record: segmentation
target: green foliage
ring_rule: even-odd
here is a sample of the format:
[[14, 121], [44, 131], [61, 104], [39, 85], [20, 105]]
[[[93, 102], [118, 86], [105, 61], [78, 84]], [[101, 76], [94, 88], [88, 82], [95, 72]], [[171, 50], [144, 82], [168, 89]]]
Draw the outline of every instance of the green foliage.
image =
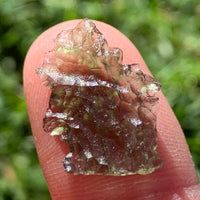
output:
[[163, 85], [162, 89], [169, 101], [185, 133], [198, 173], [200, 174], [200, 76], [200, 42], [199, 38], [200, 32], [200, 2], [197, 0], [169, 0], [165, 1], [151, 0], [142, 1], [140, 0], [81, 0], [13, 0], [0, 0], [0, 109], [0, 199], [12, 199], [16, 200], [35, 199], [45, 200], [50, 199], [49, 193], [38, 162], [29, 124], [23, 92], [22, 85], [22, 69], [24, 58], [29, 47], [36, 37], [46, 29], [62, 21], [86, 17], [106, 22], [114, 26], [130, 38], [139, 50], [147, 64], [150, 68], [154, 75]]

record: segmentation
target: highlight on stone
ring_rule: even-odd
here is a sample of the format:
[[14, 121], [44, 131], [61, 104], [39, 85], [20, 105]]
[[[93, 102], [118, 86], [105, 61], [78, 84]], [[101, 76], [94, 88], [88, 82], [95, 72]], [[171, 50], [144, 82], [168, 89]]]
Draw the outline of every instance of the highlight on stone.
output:
[[52, 91], [49, 104], [44, 120], [44, 130], [52, 136], [59, 135], [62, 140], [70, 145], [70, 151], [63, 160], [63, 164], [66, 171], [73, 174], [83, 174], [87, 175], [91, 174], [114, 175], [145, 174], [151, 173], [162, 165], [162, 161], [159, 156], [157, 151], [156, 106], [158, 103], [158, 98], [154, 94], [160, 90], [160, 84], [152, 77], [143, 73], [137, 64], [132, 64], [122, 65], [123, 53], [119, 48], [113, 48], [109, 46], [103, 34], [98, 30], [93, 22], [87, 19], [83, 19], [73, 30], [64, 30], [59, 34], [55, 40], [54, 48], [45, 55], [43, 65], [37, 69], [37, 74], [44, 80], [46, 84]]

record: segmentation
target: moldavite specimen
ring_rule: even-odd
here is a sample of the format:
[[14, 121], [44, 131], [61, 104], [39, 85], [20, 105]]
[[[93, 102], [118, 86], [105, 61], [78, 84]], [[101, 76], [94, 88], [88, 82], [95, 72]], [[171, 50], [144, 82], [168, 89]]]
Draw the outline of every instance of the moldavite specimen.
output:
[[122, 51], [118, 48], [110, 48], [103, 34], [99, 32], [94, 23], [87, 19], [80, 22], [74, 29], [61, 32], [55, 40], [54, 49], [46, 54], [42, 67], [37, 69], [37, 73], [44, 78], [48, 86], [52, 91], [49, 104], [44, 121], [44, 130], [52, 135], [60, 135], [61, 139], [69, 144], [71, 150], [63, 160], [63, 164], [66, 171], [73, 174], [95, 174], [114, 175], [145, 174], [150, 173], [161, 166], [162, 162], [156, 150], [157, 145], [156, 116], [154, 110], [155, 106], [158, 102], [158, 98], [154, 95], [160, 88], [160, 84], [152, 77], [143, 73], [136, 64], [126, 65], [122, 65]]

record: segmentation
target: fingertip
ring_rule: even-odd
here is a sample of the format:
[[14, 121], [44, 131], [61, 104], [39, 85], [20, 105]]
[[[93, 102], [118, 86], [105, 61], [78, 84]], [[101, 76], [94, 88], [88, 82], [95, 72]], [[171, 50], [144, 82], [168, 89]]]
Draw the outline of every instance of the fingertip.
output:
[[[146, 195], [159, 190], [164, 190], [174, 187], [177, 183], [180, 186], [195, 184], [197, 180], [195, 173], [194, 167], [184, 136], [178, 123], [163, 94], [159, 93], [160, 101], [160, 110], [158, 116], [158, 149], [164, 162], [164, 167], [149, 175], [143, 176], [138, 175], [123, 177], [97, 176], [75, 176], [66, 173], [61, 163], [62, 160], [69, 150], [68, 146], [57, 137], [51, 137], [43, 131], [43, 120], [48, 104], [51, 91], [43, 85], [36, 73], [36, 69], [41, 66], [43, 62], [44, 54], [52, 49], [54, 45], [54, 41], [58, 33], [66, 29], [71, 29], [77, 24], [79, 20], [74, 20], [59, 24], [47, 30], [39, 36], [30, 48], [27, 54], [24, 65], [24, 87], [28, 110], [33, 134], [39, 158], [41, 164], [53, 199], [86, 199], [90, 196], [90, 199], [100, 199], [102, 198], [109, 199], [112, 195], [113, 199], [120, 199], [124, 198], [131, 199], [141, 197], [142, 193]], [[134, 63], [138, 63], [143, 72], [150, 73], [144, 61], [136, 48], [129, 39], [116, 29], [111, 26], [104, 23], [95, 21], [96, 26], [105, 36], [110, 46], [121, 48], [124, 53], [123, 58], [123, 62], [129, 64]]]

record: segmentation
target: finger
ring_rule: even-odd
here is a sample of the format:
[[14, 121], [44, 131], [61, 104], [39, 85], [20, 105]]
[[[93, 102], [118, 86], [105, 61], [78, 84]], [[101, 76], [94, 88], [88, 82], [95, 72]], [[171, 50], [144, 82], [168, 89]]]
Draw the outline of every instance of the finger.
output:
[[[148, 175], [135, 175], [122, 177], [104, 176], [100, 176], [94, 175], [90, 176], [78, 175], [72, 175], [65, 172], [61, 162], [65, 156], [69, 151], [68, 145], [61, 141], [56, 137], [51, 137], [43, 131], [43, 118], [47, 109], [50, 95], [50, 90], [43, 86], [39, 77], [36, 75], [35, 70], [42, 65], [44, 54], [53, 48], [53, 43], [55, 38], [60, 31], [73, 28], [79, 22], [76, 20], [59, 24], [45, 31], [33, 44], [29, 50], [24, 65], [24, 87], [30, 121], [38, 155], [53, 200], [62, 200], [66, 199], [71, 200], [89, 199], [93, 200], [106, 199], [116, 200], [121, 199], [131, 200], [144, 199], [152, 200], [161, 199], [176, 199], [176, 196], [187, 199], [192, 187], [192, 194], [196, 191], [195, 195], [200, 195], [197, 191], [197, 178], [191, 156], [182, 131], [177, 120], [172, 111], [166, 99], [161, 92], [158, 94], [160, 99], [160, 107], [157, 121], [158, 137], [158, 150], [164, 162], [163, 167]], [[124, 35], [114, 28], [101, 22], [95, 22], [98, 28], [105, 36], [110, 46], [120, 47], [124, 53], [123, 63], [138, 63], [142, 71], [149, 73], [148, 69], [140, 54], [134, 46]]]

